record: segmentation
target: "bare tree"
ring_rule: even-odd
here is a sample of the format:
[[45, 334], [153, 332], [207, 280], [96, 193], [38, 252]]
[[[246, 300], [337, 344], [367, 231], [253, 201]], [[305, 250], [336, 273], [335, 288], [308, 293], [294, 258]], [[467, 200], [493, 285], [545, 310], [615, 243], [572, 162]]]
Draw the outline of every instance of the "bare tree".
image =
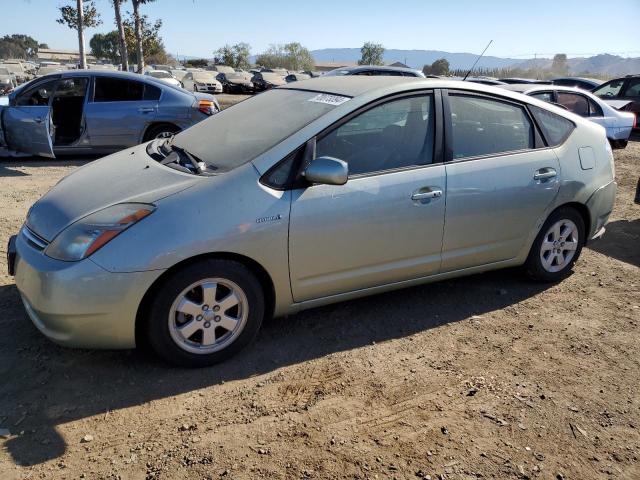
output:
[[115, 22], [116, 22], [119, 39], [119, 43], [121, 63], [123, 71], [129, 71], [128, 56], [128, 52], [125, 35], [124, 25], [123, 25], [120, 7], [124, 0], [112, 0], [114, 8], [115, 16]]
[[134, 21], [134, 31], [136, 39], [137, 61], [138, 65], [137, 69], [138, 73], [142, 74], [144, 70], [143, 34], [142, 29], [142, 18], [140, 12], [140, 5], [147, 4], [152, 2], [155, 0], [132, 0]]

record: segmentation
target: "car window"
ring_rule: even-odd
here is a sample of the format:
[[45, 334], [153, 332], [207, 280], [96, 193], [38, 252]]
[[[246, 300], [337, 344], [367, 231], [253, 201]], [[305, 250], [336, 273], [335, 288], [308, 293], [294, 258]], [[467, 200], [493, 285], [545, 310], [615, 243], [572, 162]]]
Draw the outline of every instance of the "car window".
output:
[[590, 98], [588, 99], [589, 103], [589, 111], [590, 109], [589, 115], [592, 117], [600, 117], [604, 115], [602, 109], [593, 99]]
[[145, 84], [144, 88], [144, 92], [143, 99], [146, 100], [159, 100], [161, 93], [162, 92], [160, 88], [153, 85], [147, 84]]
[[531, 97], [536, 98], [542, 101], [549, 102], [553, 102], [553, 97], [552, 92], [537, 92], [530, 95]]
[[589, 104], [587, 99], [585, 96], [573, 93], [567, 92], [557, 92], [557, 103], [563, 106], [571, 112], [581, 116], [585, 117], [589, 116]]
[[556, 146], [564, 142], [576, 126], [571, 121], [561, 116], [547, 110], [531, 105], [530, 109], [545, 137], [549, 146]]
[[99, 76], [95, 80], [95, 85], [94, 102], [110, 102], [133, 101], [139, 101], [143, 99], [144, 83], [125, 79]]
[[192, 80], [193, 77], [191, 73], [187, 73], [184, 77], [185, 80]]
[[59, 80], [59, 81], [56, 87], [55, 94], [55, 98], [74, 97], [85, 97], [86, 87], [88, 80], [86, 77], [76, 77], [74, 78], [66, 78]]
[[640, 78], [632, 79], [628, 80], [627, 84], [622, 96], [627, 97], [640, 97]]
[[16, 98], [16, 106], [47, 106], [57, 83], [58, 79], [54, 79], [39, 84], [27, 90]]
[[624, 79], [619, 79], [608, 82], [594, 90], [592, 93], [602, 98], [607, 98], [614, 97], [618, 96], [622, 87], [624, 83]]
[[433, 100], [430, 94], [391, 101], [372, 108], [348, 121], [319, 140], [316, 147], [316, 156], [328, 156], [338, 158], [348, 163], [350, 175], [355, 175], [410, 166], [425, 165], [433, 162], [434, 127]]
[[514, 104], [491, 99], [462, 95], [449, 95], [449, 102], [451, 111], [453, 155], [455, 159], [534, 148], [534, 132], [533, 127], [524, 107]]

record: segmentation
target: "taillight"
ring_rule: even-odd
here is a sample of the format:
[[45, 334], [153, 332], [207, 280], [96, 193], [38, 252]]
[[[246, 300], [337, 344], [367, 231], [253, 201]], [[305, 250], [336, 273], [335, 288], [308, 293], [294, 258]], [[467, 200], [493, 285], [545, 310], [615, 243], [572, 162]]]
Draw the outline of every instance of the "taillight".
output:
[[200, 100], [198, 103], [197, 108], [198, 110], [207, 115], [212, 115], [218, 111], [217, 108], [216, 104], [212, 101], [204, 100]]

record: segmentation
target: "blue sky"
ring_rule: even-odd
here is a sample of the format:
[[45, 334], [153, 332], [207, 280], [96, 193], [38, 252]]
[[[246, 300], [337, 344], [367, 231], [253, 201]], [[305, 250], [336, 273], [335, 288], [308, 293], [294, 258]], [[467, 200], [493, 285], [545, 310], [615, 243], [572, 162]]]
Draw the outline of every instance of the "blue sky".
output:
[[[524, 58], [538, 54], [568, 53], [571, 57], [583, 54], [613, 53], [625, 56], [640, 56], [638, 29], [640, 22], [640, 0], [617, 0], [612, 3], [578, 0], [540, 0], [533, 2], [506, 0], [393, 0], [324, 0], [320, 1], [290, 0], [237, 0], [230, 2], [215, 0], [157, 0], [143, 9], [152, 18], [161, 18], [164, 22], [162, 34], [168, 51], [173, 54], [211, 57], [213, 51], [225, 43], [248, 42], [252, 47], [252, 53], [260, 53], [272, 43], [300, 42], [310, 49], [333, 47], [359, 47], [366, 41], [375, 41], [389, 48], [442, 50], [452, 52], [480, 52], [489, 40], [495, 40], [486, 55]], [[62, 0], [4, 0], [0, 20], [0, 34], [26, 33], [54, 48], [77, 49], [77, 38], [74, 32], [54, 21], [58, 14], [57, 7], [68, 3]], [[92, 33], [113, 29], [113, 15], [109, 0], [96, 0], [104, 23], [96, 30], [89, 30], [86, 35], [87, 45]], [[129, 1], [124, 10], [131, 10]]]

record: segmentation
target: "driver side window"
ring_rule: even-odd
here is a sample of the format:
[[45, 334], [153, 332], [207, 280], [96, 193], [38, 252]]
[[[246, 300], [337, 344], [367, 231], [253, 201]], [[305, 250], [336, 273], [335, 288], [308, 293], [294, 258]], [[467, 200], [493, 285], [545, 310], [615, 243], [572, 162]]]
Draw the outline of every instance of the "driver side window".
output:
[[16, 106], [48, 106], [50, 98], [52, 97], [58, 78], [42, 83], [40, 83], [17, 97], [16, 102]]
[[317, 141], [316, 156], [328, 156], [347, 161], [350, 176], [406, 167], [425, 165], [433, 163], [434, 137], [433, 95], [421, 95], [391, 101], [372, 108], [356, 116]]
[[613, 80], [599, 87], [592, 92], [595, 95], [602, 98], [607, 98], [614, 97], [618, 96], [622, 87], [625, 81], [621, 79], [619, 80]]

